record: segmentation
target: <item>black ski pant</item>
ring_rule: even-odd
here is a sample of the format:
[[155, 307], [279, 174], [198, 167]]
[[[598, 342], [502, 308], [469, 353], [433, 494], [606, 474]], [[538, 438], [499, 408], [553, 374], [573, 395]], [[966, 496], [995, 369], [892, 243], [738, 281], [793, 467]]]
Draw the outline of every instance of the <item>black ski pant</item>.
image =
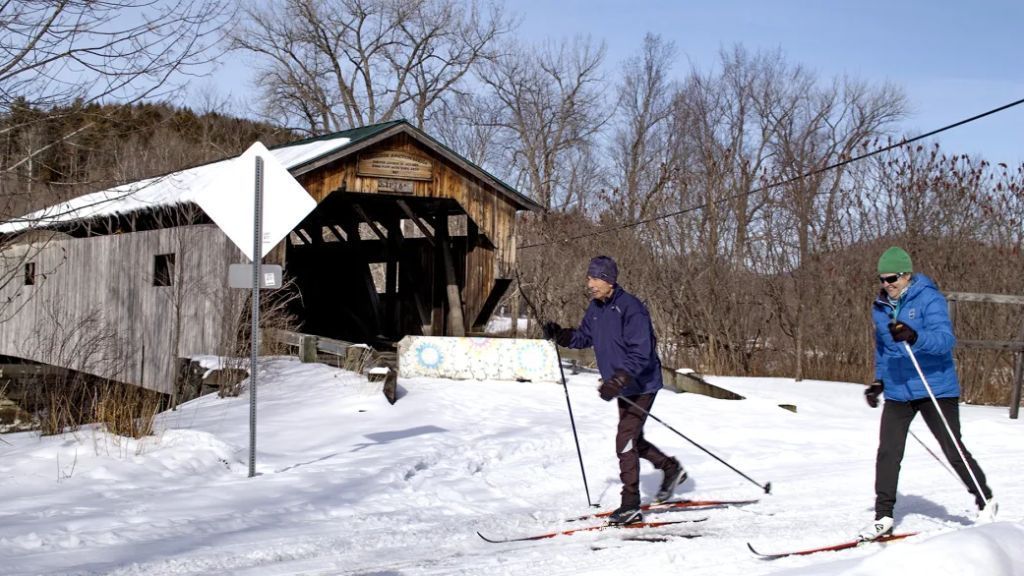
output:
[[[639, 475], [640, 458], [647, 460], [660, 470], [664, 470], [672, 460], [644, 438], [643, 427], [647, 417], [646, 413], [620, 399], [618, 401], [619, 420], [615, 444], [619, 462], [620, 480], [622, 484], [621, 499], [622, 506], [640, 506]], [[638, 406], [649, 412], [657, 393], [652, 393], [626, 397]]]
[[[882, 412], [876, 466], [875, 490], [876, 494], [876, 519], [887, 516], [892, 517], [897, 494], [898, 479], [910, 425], [916, 414], [920, 412], [930, 431], [938, 442], [945, 457], [981, 508], [991, 495], [984, 473], [961, 441], [958, 404], [959, 398], [938, 398], [937, 401], [952, 431], [957, 444], [953, 442], [930, 398], [925, 398], [907, 402], [885, 401]], [[958, 445], [982, 489], [983, 495], [977, 494], [977, 488], [957, 450]]]

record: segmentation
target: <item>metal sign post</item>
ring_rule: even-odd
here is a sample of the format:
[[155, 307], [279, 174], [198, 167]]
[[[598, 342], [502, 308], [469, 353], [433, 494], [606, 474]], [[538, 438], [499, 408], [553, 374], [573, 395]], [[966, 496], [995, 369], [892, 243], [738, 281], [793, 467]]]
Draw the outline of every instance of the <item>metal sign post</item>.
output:
[[[246, 265], [230, 265], [228, 272], [228, 287], [252, 288], [252, 327], [250, 367], [250, 434], [249, 477], [255, 476], [257, 366], [259, 347], [259, 292], [261, 288], [279, 288], [282, 281], [282, 267], [278, 265], [262, 266], [262, 258], [282, 240], [316, 207], [317, 203], [294, 178], [283, 164], [261, 142], [256, 142], [205, 186], [204, 193], [198, 195], [195, 201], [252, 264], [251, 269]], [[249, 185], [253, 163], [255, 163], [255, 195]], [[254, 219], [250, 220], [250, 200]]]
[[253, 239], [252, 292], [252, 312], [250, 374], [250, 437], [248, 478], [255, 477], [256, 427], [257, 367], [257, 360], [259, 349], [259, 303], [260, 287], [262, 229], [263, 173], [263, 160], [261, 156], [255, 156], [255, 186]]

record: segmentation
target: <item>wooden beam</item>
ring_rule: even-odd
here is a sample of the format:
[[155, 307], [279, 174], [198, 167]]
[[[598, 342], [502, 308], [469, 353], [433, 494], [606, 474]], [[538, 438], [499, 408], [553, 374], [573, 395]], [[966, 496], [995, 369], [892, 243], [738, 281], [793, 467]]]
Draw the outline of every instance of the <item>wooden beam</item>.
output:
[[473, 251], [479, 244], [480, 233], [479, 232], [479, 228], [475, 221], [467, 215], [466, 217], [467, 227], [467, 243], [466, 247], [467, 253]]
[[420, 328], [420, 334], [428, 336], [432, 335], [431, 316], [430, 306], [425, 304], [422, 293], [432, 294], [432, 276], [430, 268], [420, 270], [421, 258], [411, 258], [411, 254], [431, 253], [429, 249], [425, 249], [417, 242], [415, 248], [409, 249], [410, 242], [421, 240], [417, 239], [403, 239], [403, 250], [407, 256], [399, 264], [399, 294], [403, 301], [411, 302], [410, 312], [416, 312], [416, 321]]
[[431, 335], [441, 336], [445, 335], [444, 327], [445, 321], [443, 309], [444, 305], [444, 258], [442, 244], [446, 241], [438, 222], [443, 217], [438, 217], [434, 219], [434, 228], [438, 235], [438, 241], [433, 245], [430, 276], [431, 288], [430, 296], [431, 316]]
[[404, 200], [399, 199], [396, 202], [399, 207], [406, 215], [418, 228], [431, 245], [432, 247], [434, 244], [434, 240], [433, 233], [428, 230], [419, 217]]
[[354, 345], [353, 343], [341, 340], [333, 339], [321, 336], [311, 335], [281, 329], [271, 328], [264, 328], [260, 331], [263, 339], [270, 342], [276, 342], [295, 347], [302, 347], [302, 338], [307, 337], [311, 337], [315, 339], [315, 350], [323, 352], [337, 356], [344, 357], [347, 353], [348, 348]]
[[1010, 408], [1009, 418], [1013, 419], [1017, 419], [1019, 415], [1019, 411], [1022, 395], [1022, 389], [1024, 389], [1024, 353], [1019, 352], [1015, 354], [1014, 380], [1011, 389]]
[[[374, 330], [380, 332], [380, 303], [378, 294], [373, 279], [369, 261], [364, 257], [361, 262], [356, 265], [360, 265], [363, 278], [363, 282], [370, 302], [372, 317], [374, 324]], [[352, 245], [358, 247], [362, 242], [358, 232], [358, 223], [350, 218], [343, 226], [346, 230]], [[361, 253], [357, 249], [354, 253]], [[367, 335], [370, 336], [376, 336], [377, 334]]]
[[505, 294], [511, 284], [512, 280], [503, 278], [496, 279], [481, 309], [473, 323], [472, 328], [474, 332], [482, 331], [497, 305]]
[[411, 294], [411, 299], [415, 308], [421, 329], [421, 335], [432, 336], [431, 315], [431, 309], [425, 305], [420, 295], [420, 288], [425, 284], [429, 284], [430, 278], [413, 278], [413, 273], [409, 266], [399, 266], [400, 281], [399, 294]]
[[352, 203], [352, 208], [371, 229], [377, 236], [380, 240], [386, 240], [386, 235], [383, 231], [367, 214], [359, 204]]
[[51, 365], [37, 364], [2, 364], [0, 367], [0, 377], [7, 378], [20, 378], [42, 376], [57, 376], [66, 374], [68, 369]]
[[510, 312], [512, 319], [511, 334], [513, 338], [519, 338], [519, 324], [518, 320], [520, 315], [520, 308], [521, 296], [517, 290], [514, 297], [511, 299], [510, 306]]
[[315, 224], [311, 226], [303, 229], [306, 234], [312, 239], [312, 244], [321, 245], [325, 243], [324, 239], [323, 234], [322, 226]]
[[[1022, 397], [1022, 392], [1024, 392], [1024, 352], [1017, 352], [1014, 356], [1014, 373], [1010, 399], [1009, 413], [1010, 419], [1017, 419], [1019, 415], [1019, 410]], [[1022, 326], [1017, 339], [1024, 342], [1024, 326]]]
[[428, 336], [432, 335], [431, 311], [428, 307], [424, 305], [419, 293], [414, 293], [413, 298], [417, 311], [421, 326], [421, 330], [423, 334]]
[[446, 335], [461, 337], [465, 335], [465, 326], [461, 298], [459, 291], [448, 235], [447, 216], [443, 214], [437, 216], [438, 226], [434, 228], [437, 235], [438, 243], [441, 247], [444, 272], [445, 290], [449, 309], [448, 311]]
[[390, 337], [396, 337], [401, 333], [400, 318], [400, 304], [398, 294], [398, 273], [402, 239], [400, 219], [396, 217], [387, 223], [388, 235], [386, 246], [386, 270], [385, 279], [386, 291], [385, 316], [387, 325], [385, 333]]
[[1009, 304], [1024, 305], [1024, 296], [994, 294], [955, 292], [946, 293], [947, 300], [951, 300], [963, 302], [982, 302], [1004, 304]]
[[997, 350], [1003, 351], [1024, 352], [1024, 342], [1020, 341], [995, 341], [973, 340], [957, 340], [957, 348], [972, 349]]

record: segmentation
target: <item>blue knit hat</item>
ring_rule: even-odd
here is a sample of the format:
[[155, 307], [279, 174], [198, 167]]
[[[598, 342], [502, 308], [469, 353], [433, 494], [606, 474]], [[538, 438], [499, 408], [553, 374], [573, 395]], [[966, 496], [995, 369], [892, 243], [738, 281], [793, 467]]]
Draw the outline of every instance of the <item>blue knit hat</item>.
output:
[[615, 284], [617, 281], [618, 271], [616, 263], [612, 258], [605, 256], [597, 256], [590, 261], [587, 272], [588, 277], [601, 279], [611, 284]]

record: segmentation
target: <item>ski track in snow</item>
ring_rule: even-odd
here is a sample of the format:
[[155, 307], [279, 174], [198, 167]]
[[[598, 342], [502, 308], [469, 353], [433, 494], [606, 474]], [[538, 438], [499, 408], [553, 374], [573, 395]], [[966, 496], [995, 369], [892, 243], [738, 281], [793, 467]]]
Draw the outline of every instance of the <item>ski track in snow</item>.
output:
[[[608, 530], [527, 542], [487, 544], [474, 531], [497, 537], [537, 534], [570, 527], [561, 521], [588, 511], [562, 387], [548, 384], [402, 379], [406, 394], [392, 407], [359, 376], [328, 367], [274, 357], [263, 362], [258, 400], [257, 478], [248, 479], [248, 398], [202, 397], [160, 416], [157, 436], [139, 441], [118, 440], [91, 428], [57, 438], [16, 433], [0, 444], [0, 561], [4, 574], [128, 575], [243, 575], [340, 574], [361, 576], [621, 574], [624, 560], [633, 572], [656, 574], [683, 571], [690, 575], [827, 574], [908, 574], [887, 569], [904, 561], [973, 573], [941, 554], [949, 549], [986, 575], [1024, 575], [1024, 552], [1005, 552], [1019, 542], [1024, 551], [1024, 524], [1014, 520], [971, 529], [975, 514], [971, 497], [914, 439], [908, 440], [896, 513], [899, 530], [926, 532], [903, 543], [766, 562], [748, 553], [747, 542], [768, 553], [846, 541], [872, 517], [874, 457], [879, 411], [864, 407], [860, 385], [775, 379], [718, 378], [714, 381], [749, 397], [742, 401], [716, 400], [691, 394], [660, 393], [652, 412], [762, 484], [771, 481], [774, 493], [767, 495], [653, 420], [645, 426], [648, 438], [684, 463], [692, 476], [677, 496], [692, 498], [761, 499], [757, 504], [725, 509], [672, 511], [648, 516], [652, 521], [707, 517], [708, 521], [642, 530]], [[981, 463], [1000, 502], [1003, 520], [1019, 519], [1024, 499], [1015, 475], [1024, 428], [1006, 418], [1006, 408], [963, 407], [964, 440]], [[569, 387], [592, 500], [609, 510], [618, 504], [618, 473], [613, 451], [615, 407], [598, 399], [594, 374], [570, 376]], [[657, 489], [661, 474], [643, 463], [641, 489], [648, 497]], [[912, 429], [937, 450], [922, 421]], [[798, 405], [796, 414], [777, 407], [783, 403]]]

